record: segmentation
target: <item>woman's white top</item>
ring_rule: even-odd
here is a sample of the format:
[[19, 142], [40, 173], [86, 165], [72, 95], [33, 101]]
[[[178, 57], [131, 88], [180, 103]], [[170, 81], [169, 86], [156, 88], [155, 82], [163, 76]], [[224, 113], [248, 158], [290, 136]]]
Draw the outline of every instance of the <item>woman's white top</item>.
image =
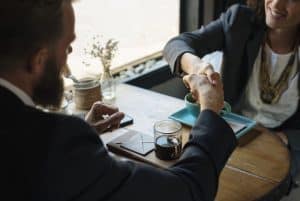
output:
[[[264, 126], [270, 128], [276, 127], [280, 125], [297, 111], [299, 98], [298, 80], [299, 78], [298, 65], [300, 56], [300, 47], [298, 51], [298, 56], [295, 57], [298, 61], [294, 62], [290, 76], [288, 82], [288, 87], [282, 94], [278, 102], [274, 104], [267, 104], [262, 101], [260, 97], [260, 87], [259, 77], [261, 61], [261, 54], [262, 48], [260, 48], [259, 53], [255, 61], [252, 73], [247, 84], [245, 94], [242, 105], [242, 114], [253, 119]], [[293, 52], [286, 54], [278, 54], [272, 51], [272, 49], [268, 46], [266, 46], [266, 63], [269, 71], [271, 84], [274, 84], [278, 80], [286, 66], [290, 57]]]

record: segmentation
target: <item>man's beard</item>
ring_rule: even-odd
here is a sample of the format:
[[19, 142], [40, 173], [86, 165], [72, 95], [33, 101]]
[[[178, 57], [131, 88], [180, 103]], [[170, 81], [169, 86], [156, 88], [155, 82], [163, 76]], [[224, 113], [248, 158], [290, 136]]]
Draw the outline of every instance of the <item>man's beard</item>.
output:
[[37, 106], [38, 105], [48, 108], [56, 108], [56, 109], [60, 107], [62, 100], [64, 88], [63, 83], [63, 78], [62, 78], [60, 69], [55, 59], [53, 57], [48, 59], [46, 63], [45, 69], [38, 84], [36, 86], [33, 92], [33, 100]]

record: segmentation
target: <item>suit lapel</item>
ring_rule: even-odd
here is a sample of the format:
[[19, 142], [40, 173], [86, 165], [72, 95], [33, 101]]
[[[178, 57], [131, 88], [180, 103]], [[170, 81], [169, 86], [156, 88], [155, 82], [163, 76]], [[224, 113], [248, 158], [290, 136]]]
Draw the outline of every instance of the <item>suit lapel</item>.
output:
[[251, 75], [254, 63], [259, 52], [260, 44], [261, 46], [264, 37], [265, 31], [264, 29], [259, 28], [257, 29], [253, 29], [252, 38], [251, 36], [247, 44], [247, 61], [248, 59], [247, 68], [247, 72], [249, 76]]

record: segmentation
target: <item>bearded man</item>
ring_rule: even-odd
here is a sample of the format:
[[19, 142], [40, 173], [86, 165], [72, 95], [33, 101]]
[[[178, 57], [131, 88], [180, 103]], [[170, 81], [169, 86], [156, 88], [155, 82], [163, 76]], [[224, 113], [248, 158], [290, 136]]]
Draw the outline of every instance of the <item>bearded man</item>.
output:
[[[117, 161], [109, 155], [98, 135], [98, 131], [108, 128], [117, 128], [124, 115], [115, 108], [111, 108], [99, 103], [95, 103], [88, 115], [86, 122], [79, 118], [55, 113], [41, 111], [35, 105], [59, 107], [63, 91], [62, 74], [68, 55], [71, 51], [71, 42], [75, 39], [74, 26], [74, 12], [71, 0], [10, 0], [1, 3], [0, 10], [0, 64], [1, 132], [1, 196], [9, 200], [33, 200], [64, 201], [135, 200], [173, 200], [213, 200], [216, 194], [219, 174], [236, 144], [235, 137], [230, 127], [218, 114], [223, 104], [222, 86], [220, 77], [216, 74], [216, 82], [212, 86], [206, 76], [185, 76], [185, 82], [195, 94], [201, 105], [201, 115], [191, 133], [191, 138], [185, 147], [180, 161], [172, 167], [164, 170], [128, 161]], [[96, 120], [92, 115], [101, 114], [109, 114], [109, 118]]]

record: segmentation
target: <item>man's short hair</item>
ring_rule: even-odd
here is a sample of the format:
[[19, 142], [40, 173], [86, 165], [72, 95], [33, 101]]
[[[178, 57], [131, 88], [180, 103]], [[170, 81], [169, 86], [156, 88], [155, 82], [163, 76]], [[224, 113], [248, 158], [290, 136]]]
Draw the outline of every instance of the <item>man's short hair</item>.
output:
[[1, 3], [0, 10], [0, 45], [1, 43], [0, 52], [0, 71], [10, 69], [14, 63], [25, 60], [38, 50], [46, 45], [51, 44], [57, 40], [61, 35], [63, 28], [63, 11], [62, 6], [64, 1], [72, 1], [70, 0], [8, 0], [4, 3]]

